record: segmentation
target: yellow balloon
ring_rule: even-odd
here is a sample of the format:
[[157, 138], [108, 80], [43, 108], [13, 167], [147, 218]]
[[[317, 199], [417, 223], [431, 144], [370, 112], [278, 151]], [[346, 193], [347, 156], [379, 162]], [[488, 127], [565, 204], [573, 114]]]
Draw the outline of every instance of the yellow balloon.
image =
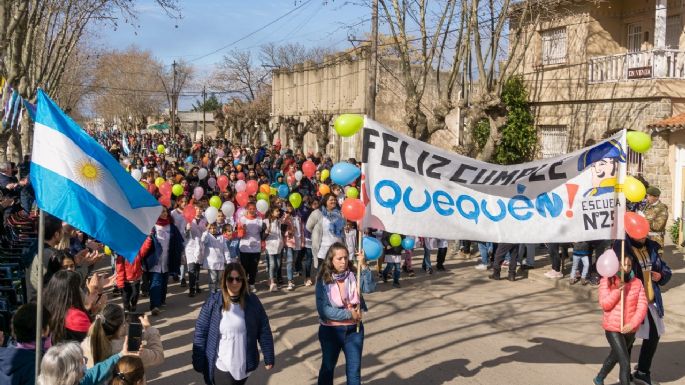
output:
[[320, 179], [322, 183], [323, 182], [324, 182], [328, 179], [330, 175], [330, 171], [328, 169], [324, 169], [321, 173]]
[[157, 177], [155, 180], [155, 185], [158, 187], [165, 182], [164, 178], [160, 177]]
[[107, 246], [105, 244], [104, 249], [104, 251], [105, 255], [109, 255], [108, 256], [112, 254], [112, 250]]
[[631, 202], [641, 202], [645, 197], [646, 193], [646, 189], [643, 183], [637, 179], [631, 176], [628, 176], [625, 181], [623, 187], [623, 191], [626, 198]]

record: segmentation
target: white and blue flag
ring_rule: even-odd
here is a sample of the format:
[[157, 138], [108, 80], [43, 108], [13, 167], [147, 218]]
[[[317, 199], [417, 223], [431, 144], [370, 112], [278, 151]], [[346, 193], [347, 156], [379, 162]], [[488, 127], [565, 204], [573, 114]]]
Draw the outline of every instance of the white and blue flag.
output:
[[38, 93], [30, 176], [30, 180], [35, 191], [36, 202], [39, 208], [59, 218], [108, 246], [116, 252], [132, 262], [153, 226], [161, 213], [161, 204], [132, 177], [127, 173], [113, 157], [59, 108], [43, 91], [39, 89]]

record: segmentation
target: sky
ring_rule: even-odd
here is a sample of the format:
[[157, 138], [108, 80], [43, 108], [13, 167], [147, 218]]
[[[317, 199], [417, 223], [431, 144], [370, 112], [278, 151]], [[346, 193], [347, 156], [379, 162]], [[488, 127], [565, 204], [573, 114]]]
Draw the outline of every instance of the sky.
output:
[[[179, 0], [181, 11], [181, 19], [170, 18], [153, 0], [138, 0], [135, 7], [138, 14], [135, 27], [125, 23], [119, 23], [117, 28], [103, 28], [98, 33], [98, 42], [103, 48], [124, 49], [131, 45], [151, 51], [155, 57], [166, 65], [170, 65], [175, 59], [193, 63], [199, 82], [211, 72], [215, 64], [221, 60], [222, 55], [234, 48], [257, 52], [261, 45], [271, 42], [281, 44], [298, 42], [306, 46], [323, 46], [346, 50], [351, 47], [348, 36], [360, 39], [369, 29], [370, 9], [362, 4], [363, 0], [203, 0]], [[180, 109], [189, 108], [193, 100], [181, 101]]]

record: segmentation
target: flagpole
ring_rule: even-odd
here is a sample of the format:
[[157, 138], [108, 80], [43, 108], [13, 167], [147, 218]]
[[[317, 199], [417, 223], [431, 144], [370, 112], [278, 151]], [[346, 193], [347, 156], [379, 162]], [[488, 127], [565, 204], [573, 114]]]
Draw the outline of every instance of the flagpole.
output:
[[[361, 307], [361, 297], [362, 299], [361, 292], [360, 284], [361, 278], [361, 271], [362, 267], [361, 263], [361, 259], [357, 256], [357, 292], [360, 299], [359, 309], [360, 311], [360, 315], [362, 314]], [[363, 220], [358, 222], [358, 230], [357, 228], [358, 234], [358, 246], [357, 250], [362, 252], [362, 226]], [[357, 323], [357, 334], [360, 330], [361, 319]]]
[[37, 257], [38, 259], [38, 277], [36, 290], [37, 292], [36, 328], [36, 341], [35, 364], [35, 378], [38, 379], [42, 354], [42, 329], [43, 307], [42, 303], [43, 279], [43, 273], [44, 265], [43, 261], [44, 247], [44, 222], [45, 220], [44, 211], [39, 209], [38, 249]]
[[[621, 242], [621, 261], [619, 269], [621, 272], [620, 276], [622, 285], [625, 281], [625, 271], [623, 271], [623, 268], [625, 260], [625, 238]], [[621, 287], [620, 292], [620, 304], [621, 310], [620, 314], [621, 324], [621, 333], [623, 332], [624, 322], [624, 289], [625, 288]]]

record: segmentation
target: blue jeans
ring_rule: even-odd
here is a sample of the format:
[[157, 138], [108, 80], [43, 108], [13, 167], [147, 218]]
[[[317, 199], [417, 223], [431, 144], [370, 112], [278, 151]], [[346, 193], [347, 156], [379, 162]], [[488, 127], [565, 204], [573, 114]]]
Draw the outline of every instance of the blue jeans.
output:
[[571, 272], [570, 279], [574, 279], [576, 276], [576, 271], [578, 270], [578, 266], [579, 262], [582, 262], [582, 267], [581, 278], [586, 279], [589, 269], [589, 256], [584, 256], [573, 254], [572, 260], [573, 259]]
[[159, 308], [166, 300], [169, 273], [160, 273], [150, 272], [150, 286], [149, 290], [150, 304], [150, 310], [155, 308]]
[[277, 279], [277, 272], [280, 271], [281, 267], [281, 265], [280, 267], [281, 261], [280, 254], [269, 254], [268, 257], [269, 261], [268, 266], [269, 278], [273, 280]]
[[[313, 263], [313, 253], [311, 248], [305, 248], [304, 251], [304, 257], [303, 261], [304, 265], [304, 270], [305, 278], [308, 278], [312, 277]], [[316, 272], [314, 272], [314, 277], [316, 274]]]
[[294, 249], [287, 247], [289, 248], [285, 248], [286, 260], [286, 272], [288, 281], [293, 281], [294, 277], [293, 276], [294, 271], [293, 270], [294, 253], [295, 253]]
[[524, 252], [526, 256], [526, 259], [525, 264], [529, 266], [534, 266], [534, 260], [536, 244], [519, 244], [518, 254], [522, 264], [523, 264], [523, 260], [522, 256]]
[[397, 263], [387, 262], [383, 274], [386, 278], [391, 268], [394, 269], [393, 274], [393, 282], [395, 283], [399, 283], [400, 273], [400, 263]]
[[333, 385], [334, 372], [341, 350], [345, 353], [347, 385], [357, 385], [361, 384], [361, 361], [364, 338], [364, 327], [362, 322], [359, 333], [356, 332], [356, 325], [344, 326], [328, 326], [320, 325], [318, 335], [322, 351], [322, 361], [318, 379], [318, 385]]
[[478, 242], [478, 247], [481, 258], [481, 263], [486, 266], [489, 262], [489, 256], [493, 251], [493, 243], [491, 242]]
[[427, 270], [432, 268], [430, 257], [431, 255], [431, 250], [425, 247], [424, 248], [424, 256], [423, 260], [422, 265], [423, 270]]

